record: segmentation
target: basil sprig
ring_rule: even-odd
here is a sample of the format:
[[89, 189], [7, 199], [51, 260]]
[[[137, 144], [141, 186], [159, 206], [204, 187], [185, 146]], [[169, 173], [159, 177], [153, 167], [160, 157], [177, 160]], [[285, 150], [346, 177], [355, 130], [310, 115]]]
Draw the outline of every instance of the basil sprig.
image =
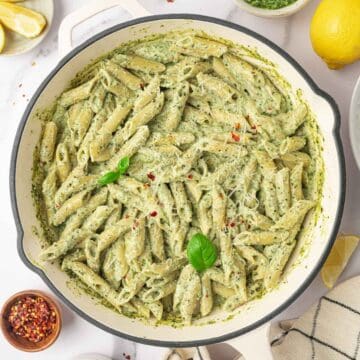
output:
[[106, 173], [101, 177], [98, 179], [98, 183], [102, 186], [103, 186], [116, 181], [120, 176], [125, 174], [130, 164], [130, 160], [129, 157], [124, 157], [118, 163], [116, 171], [111, 171], [107, 173]]
[[187, 248], [187, 256], [189, 261], [194, 268], [198, 271], [203, 271], [212, 266], [215, 262], [218, 254], [217, 249], [213, 243], [204, 235], [200, 233], [196, 233], [198, 234], [193, 235], [188, 243]]

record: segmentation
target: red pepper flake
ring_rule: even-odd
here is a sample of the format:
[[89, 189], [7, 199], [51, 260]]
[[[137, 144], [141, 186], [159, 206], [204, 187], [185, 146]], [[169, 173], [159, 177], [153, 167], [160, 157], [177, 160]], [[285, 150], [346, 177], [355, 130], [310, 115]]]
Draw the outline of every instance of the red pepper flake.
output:
[[240, 136], [237, 134], [233, 132], [231, 132], [231, 136], [234, 141], [239, 142], [240, 140]]
[[14, 333], [15, 334], [36, 343], [44, 339], [54, 331], [57, 320], [55, 312], [46, 301], [46, 300], [38, 296], [27, 296], [18, 300], [11, 308], [8, 317], [8, 321]]
[[174, 3], [175, 0], [165, 0], [169, 3]]
[[156, 217], [158, 213], [156, 212], [158, 211], [153, 210], [155, 211], [150, 212], [149, 216], [150, 215], [152, 217]]
[[132, 226], [132, 230], [133, 230], [137, 229], [135, 228], [139, 226], [139, 222], [136, 220], [135, 220]]
[[236, 223], [235, 225], [235, 222], [230, 222], [229, 225], [229, 227], [233, 227], [231, 228], [235, 227]]
[[190, 180], [193, 179], [193, 175], [191, 174], [190, 174], [186, 177]]
[[140, 83], [140, 87], [143, 91], [145, 86], [144, 84], [145, 83]]
[[131, 356], [130, 355], [126, 355], [125, 358], [126, 360], [130, 360], [131, 358]]
[[251, 130], [252, 129], [256, 130], [257, 128], [257, 126], [255, 124], [251, 126]]
[[156, 177], [155, 176], [152, 172], [149, 172], [147, 175], [148, 178], [152, 181], [154, 181]]
[[241, 128], [241, 124], [240, 123], [236, 123], [235, 126], [234, 126], [236, 130], [239, 130]]

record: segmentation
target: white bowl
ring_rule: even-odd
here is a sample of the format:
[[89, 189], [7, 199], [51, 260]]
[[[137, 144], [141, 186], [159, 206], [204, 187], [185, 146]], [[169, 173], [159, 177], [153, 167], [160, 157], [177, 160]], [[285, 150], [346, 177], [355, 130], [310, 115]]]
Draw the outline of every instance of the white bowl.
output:
[[245, 11], [257, 16], [269, 18], [276, 18], [289, 16], [295, 13], [301, 9], [312, 0], [298, 0], [294, 3], [288, 6], [278, 9], [273, 10], [256, 7], [248, 3], [244, 0], [234, 0], [238, 7]]
[[351, 145], [352, 146], [353, 154], [357, 164], [357, 165], [360, 170], [360, 77], [359, 77], [354, 89], [351, 102], [350, 109], [350, 114], [349, 119], [350, 123], [349, 125]]
[[45, 38], [47, 34], [50, 29], [52, 23], [54, 11], [54, 0], [31, 0], [24, 1], [15, 5], [23, 6], [41, 13], [45, 16], [47, 23], [45, 28], [40, 35], [34, 38], [27, 38], [10, 30], [5, 27], [6, 37], [6, 44], [4, 49], [0, 56], [10, 56], [17, 55], [25, 53], [29, 51], [35, 47]]

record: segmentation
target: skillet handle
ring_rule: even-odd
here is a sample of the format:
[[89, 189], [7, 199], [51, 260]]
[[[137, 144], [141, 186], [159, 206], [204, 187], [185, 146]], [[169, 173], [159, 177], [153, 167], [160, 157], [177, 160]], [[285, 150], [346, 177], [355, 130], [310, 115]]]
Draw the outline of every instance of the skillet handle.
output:
[[72, 32], [74, 27], [97, 14], [103, 11], [116, 6], [121, 6], [125, 10], [131, 14], [133, 18], [142, 17], [152, 15], [135, 0], [97, 0], [76, 10], [65, 17], [59, 27], [58, 40], [58, 49], [60, 57], [63, 57], [73, 49], [72, 42]]
[[273, 357], [269, 341], [270, 321], [264, 325], [246, 334], [236, 338], [230, 340], [225, 342], [234, 348], [244, 356], [239, 359], [252, 360], [273, 360]]

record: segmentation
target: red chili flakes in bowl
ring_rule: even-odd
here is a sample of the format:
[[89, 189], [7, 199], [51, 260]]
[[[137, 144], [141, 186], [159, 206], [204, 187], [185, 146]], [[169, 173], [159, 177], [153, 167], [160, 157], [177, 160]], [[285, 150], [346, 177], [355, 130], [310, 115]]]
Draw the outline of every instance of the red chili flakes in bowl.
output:
[[57, 321], [55, 312], [46, 301], [46, 300], [38, 296], [27, 296], [21, 299], [20, 299], [14, 303], [11, 308], [8, 317], [8, 321], [11, 326], [13, 332], [17, 335], [27, 339], [31, 342], [36, 343], [44, 339], [54, 331]]

